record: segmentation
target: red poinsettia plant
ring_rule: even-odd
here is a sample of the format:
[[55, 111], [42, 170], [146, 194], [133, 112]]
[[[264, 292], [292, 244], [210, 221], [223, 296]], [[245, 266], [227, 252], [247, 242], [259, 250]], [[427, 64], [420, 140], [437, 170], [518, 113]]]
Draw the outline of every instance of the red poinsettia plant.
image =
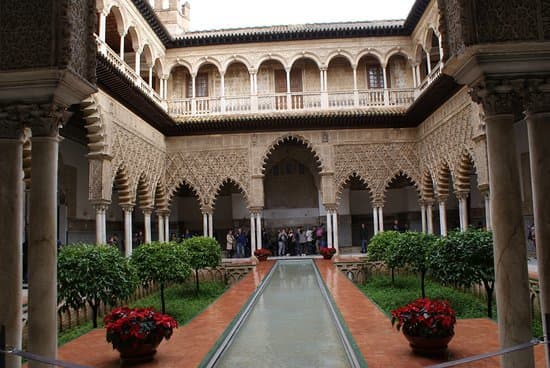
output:
[[446, 337], [454, 335], [454, 326], [456, 322], [455, 312], [451, 307], [449, 302], [445, 300], [431, 300], [428, 298], [420, 298], [403, 307], [396, 309], [391, 312], [392, 316], [392, 326], [395, 325], [398, 330], [403, 329], [404, 333], [410, 336], [414, 336], [430, 338], [435, 337]]
[[336, 249], [332, 247], [328, 248], [329, 247], [321, 247], [320, 250], [320, 254], [324, 256], [331, 256], [335, 254], [336, 253]]
[[113, 344], [113, 349], [128, 348], [128, 347], [135, 348], [143, 343], [147, 344], [158, 345], [164, 337], [168, 340], [171, 336], [174, 328], [178, 326], [177, 322], [174, 318], [156, 311], [152, 308], [134, 308], [123, 307], [113, 309], [108, 315], [104, 317], [104, 323], [107, 330], [106, 340]]

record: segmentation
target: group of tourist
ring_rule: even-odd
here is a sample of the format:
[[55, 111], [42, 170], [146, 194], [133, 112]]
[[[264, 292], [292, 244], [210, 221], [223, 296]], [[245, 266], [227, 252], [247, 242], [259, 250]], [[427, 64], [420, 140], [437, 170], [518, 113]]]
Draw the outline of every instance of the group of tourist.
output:
[[[323, 224], [315, 227], [282, 228], [278, 230], [272, 230], [264, 229], [262, 233], [261, 242], [257, 248], [265, 248], [271, 250], [272, 254], [278, 256], [295, 256], [319, 254], [319, 249], [327, 246], [326, 233]], [[228, 258], [242, 258], [251, 256], [251, 247], [250, 232], [240, 228], [228, 230], [225, 241], [225, 249]]]

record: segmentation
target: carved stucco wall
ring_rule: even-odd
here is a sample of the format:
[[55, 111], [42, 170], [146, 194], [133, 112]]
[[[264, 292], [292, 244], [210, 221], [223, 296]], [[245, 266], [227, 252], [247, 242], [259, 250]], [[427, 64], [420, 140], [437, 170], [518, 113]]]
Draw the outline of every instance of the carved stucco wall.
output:
[[453, 182], [456, 185], [460, 162], [465, 154], [470, 155], [473, 161], [479, 186], [488, 184], [487, 160], [484, 135], [484, 127], [480, 119], [479, 108], [471, 99], [465, 87], [437, 110], [418, 127], [418, 133], [420, 164], [419, 170], [423, 174], [428, 172], [432, 178], [434, 185], [436, 185], [438, 172], [443, 165], [448, 165]]
[[129, 192], [132, 202], [135, 202], [137, 187], [140, 177], [144, 177], [150, 195], [150, 199], [154, 198], [156, 187], [164, 184], [165, 160], [166, 154], [164, 136], [128, 109], [108, 96], [103, 91], [99, 91], [94, 97], [98, 107], [98, 112], [101, 116], [105, 137], [104, 141], [106, 156], [100, 160], [91, 160], [90, 199], [95, 200], [100, 199], [109, 201], [111, 197], [113, 182], [118, 170], [123, 169], [127, 179]]

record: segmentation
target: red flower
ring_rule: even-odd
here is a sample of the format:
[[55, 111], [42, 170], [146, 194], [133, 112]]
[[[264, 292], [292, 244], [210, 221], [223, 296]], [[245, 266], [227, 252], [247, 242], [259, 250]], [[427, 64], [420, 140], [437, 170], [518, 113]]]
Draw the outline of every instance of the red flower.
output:
[[424, 299], [418, 299], [407, 305], [396, 309], [391, 312], [392, 316], [392, 327], [394, 324], [399, 331], [402, 328], [407, 335], [426, 337], [444, 337], [454, 335], [454, 325], [456, 322], [456, 316], [448, 301], [432, 300], [426, 298]]
[[104, 317], [104, 322], [107, 332], [106, 339], [113, 344], [113, 348], [117, 348], [127, 346], [135, 347], [142, 343], [154, 343], [158, 342], [164, 338], [168, 339], [172, 336], [173, 329], [178, 327], [177, 321], [173, 318], [158, 312], [151, 308], [139, 308], [131, 309], [127, 307], [113, 309], [110, 314]]

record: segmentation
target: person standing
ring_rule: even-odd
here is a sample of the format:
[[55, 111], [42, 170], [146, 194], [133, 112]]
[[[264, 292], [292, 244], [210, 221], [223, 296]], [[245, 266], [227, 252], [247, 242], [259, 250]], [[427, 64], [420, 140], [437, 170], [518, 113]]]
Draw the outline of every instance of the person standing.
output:
[[278, 256], [282, 256], [285, 255], [286, 247], [286, 243], [288, 238], [286, 233], [284, 229], [281, 229], [278, 235], [278, 253], [277, 251]]
[[298, 255], [304, 256], [307, 251], [306, 248], [307, 248], [307, 244], [306, 231], [305, 233], [301, 227], [298, 230], [298, 240], [299, 244], [298, 246], [299, 250]]
[[367, 253], [367, 249], [368, 233], [364, 223], [362, 223], [361, 226], [360, 233], [361, 249], [361, 253]]
[[243, 232], [241, 228], [240, 227], [237, 231], [236, 242], [237, 254], [237, 258], [244, 258], [245, 256], [245, 249], [247, 238], [246, 234]]
[[313, 248], [313, 230], [310, 228], [309, 227], [306, 231], [305, 235], [306, 237], [307, 251], [306, 249], [307, 254], [312, 254], [314, 253]]
[[235, 238], [233, 234], [233, 230], [231, 229], [230, 229], [227, 234], [226, 237], [226, 250], [229, 258], [233, 258], [233, 254], [234, 248]]

